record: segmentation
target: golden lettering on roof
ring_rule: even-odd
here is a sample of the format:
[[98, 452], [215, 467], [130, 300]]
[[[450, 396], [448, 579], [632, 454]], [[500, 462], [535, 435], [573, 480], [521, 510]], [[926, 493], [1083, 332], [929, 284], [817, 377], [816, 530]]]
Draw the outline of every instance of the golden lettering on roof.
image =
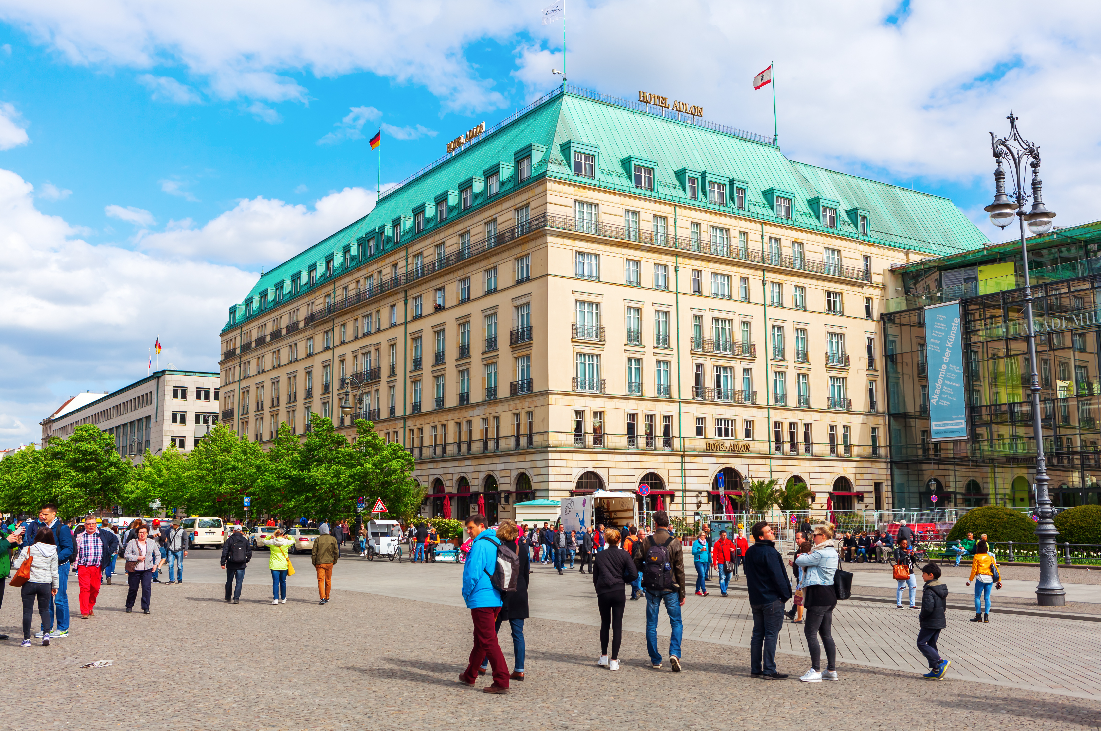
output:
[[639, 90], [639, 101], [642, 103], [659, 107], [665, 109], [669, 109], [692, 116], [703, 117], [703, 108], [697, 105], [691, 105], [686, 102], [674, 100], [671, 106], [667, 97]]

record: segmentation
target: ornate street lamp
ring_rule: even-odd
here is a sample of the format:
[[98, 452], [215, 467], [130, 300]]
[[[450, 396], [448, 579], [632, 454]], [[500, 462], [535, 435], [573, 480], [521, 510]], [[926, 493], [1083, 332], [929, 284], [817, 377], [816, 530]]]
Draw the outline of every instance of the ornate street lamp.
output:
[[[1024, 278], [1024, 295], [1028, 351], [1031, 374], [1030, 383], [1034, 436], [1036, 443], [1036, 504], [1039, 520], [1036, 530], [1039, 543], [1040, 577], [1036, 592], [1038, 606], [1065, 606], [1065, 592], [1058, 577], [1058, 559], [1055, 539], [1058, 532], [1053, 523], [1053, 510], [1048, 487], [1049, 480], [1043, 444], [1042, 421], [1033, 314], [1033, 297], [1030, 285], [1028, 256], [1025, 232], [1025, 224], [1033, 235], [1045, 234], [1052, 229], [1055, 213], [1045, 207], [1042, 200], [1039, 172], [1041, 161], [1038, 147], [1021, 136], [1016, 126], [1017, 119], [1012, 113], [1007, 117], [1010, 122], [1010, 135], [1000, 139], [991, 133], [993, 155], [998, 164], [995, 173], [996, 195], [993, 203], [985, 207], [993, 224], [1004, 230], [1016, 216], [1019, 222]], [[1013, 175], [1014, 192], [1006, 194], [1003, 161], [1007, 161]], [[1032, 169], [1031, 197], [1025, 191], [1026, 165]], [[1025, 204], [1032, 197], [1032, 209], [1026, 213]]]

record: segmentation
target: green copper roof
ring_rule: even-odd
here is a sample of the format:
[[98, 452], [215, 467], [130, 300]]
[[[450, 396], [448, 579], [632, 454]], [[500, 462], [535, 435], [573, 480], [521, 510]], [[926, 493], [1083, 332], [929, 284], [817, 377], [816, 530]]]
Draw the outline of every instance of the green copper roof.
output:
[[[491, 171], [499, 174], [502, 194], [547, 176], [700, 208], [711, 209], [814, 231], [858, 238], [856, 215], [868, 216], [869, 240], [889, 246], [940, 256], [984, 246], [986, 239], [950, 200], [789, 160], [766, 138], [639, 104], [605, 97], [586, 90], [567, 87], [552, 92], [513, 115], [451, 155], [438, 160], [382, 196], [374, 211], [261, 276], [243, 303], [253, 302], [250, 313], [241, 304], [233, 315], [238, 323], [259, 313], [257, 303], [266, 292], [270, 307], [275, 301], [273, 287], [300, 275], [306, 281], [310, 267], [317, 266], [318, 282], [312, 289], [333, 285], [324, 276], [327, 257], [334, 257], [334, 276], [344, 273], [344, 251], [351, 249], [350, 269], [365, 263], [354, 257], [369, 236], [384, 242], [367, 260], [395, 248], [391, 224], [401, 225], [401, 245], [436, 243], [436, 201], [448, 199], [447, 226], [462, 216], [474, 215], [488, 201], [482, 182]], [[581, 178], [572, 173], [572, 150], [596, 155], [596, 179]], [[632, 162], [654, 167], [654, 191], [640, 191], [633, 186]], [[707, 204], [707, 183], [722, 182], [728, 194], [725, 206]], [[772, 213], [776, 195], [792, 198], [792, 219], [783, 221]], [[837, 229], [821, 226], [817, 205], [837, 207]], [[532, 157], [531, 177], [519, 184], [514, 164], [526, 154]], [[462, 187], [473, 187], [473, 206], [460, 212], [457, 198]], [[700, 199], [688, 200], [685, 175], [699, 179]], [[734, 187], [746, 188], [746, 207], [740, 211], [734, 208]], [[413, 234], [413, 217], [418, 210], [425, 212], [425, 230]]]

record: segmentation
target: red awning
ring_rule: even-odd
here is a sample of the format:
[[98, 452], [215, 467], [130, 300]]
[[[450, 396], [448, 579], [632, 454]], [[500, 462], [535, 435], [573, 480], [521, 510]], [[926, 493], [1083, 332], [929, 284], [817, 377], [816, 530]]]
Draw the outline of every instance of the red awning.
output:
[[[736, 495], [740, 496], [744, 494], [743, 491], [739, 491], [727, 490], [724, 495]], [[724, 494], [719, 491], [715, 490], [711, 490], [710, 493], [712, 495], [719, 495]]]
[[834, 491], [829, 494], [836, 496], [857, 496], [862, 495], [865, 493], [859, 492]]
[[658, 490], [652, 489], [648, 492], [650, 496], [657, 495], [677, 495], [676, 491], [672, 490]]

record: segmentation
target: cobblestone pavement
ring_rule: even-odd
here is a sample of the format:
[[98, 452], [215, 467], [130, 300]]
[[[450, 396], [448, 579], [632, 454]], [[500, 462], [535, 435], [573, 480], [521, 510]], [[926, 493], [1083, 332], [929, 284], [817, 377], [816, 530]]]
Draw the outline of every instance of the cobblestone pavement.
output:
[[[740, 600], [689, 600], [682, 675], [648, 669], [642, 633], [627, 631], [621, 656], [624, 670], [616, 673], [596, 669], [597, 633], [592, 625], [536, 617], [527, 622], [527, 681], [514, 683], [508, 696], [490, 696], [456, 683], [470, 645], [469, 612], [457, 606], [337, 589], [330, 604], [318, 607], [308, 564], [301, 562], [287, 605], [272, 606], [264, 566], [252, 567], [241, 605], [223, 604], [221, 584], [199, 583], [155, 587], [151, 615], [122, 613], [123, 586], [104, 587], [94, 619], [73, 621], [72, 635], [46, 648], [2, 644], [11, 664], [33, 672], [33, 684], [10, 675], [20, 717], [35, 718], [35, 727], [122, 728], [265, 729], [510, 728], [529, 721], [541, 729], [602, 729], [628, 724], [634, 728], [779, 729], [827, 723], [832, 727], [893, 730], [1099, 728], [1101, 702], [953, 678], [942, 682], [924, 681], [913, 672], [840, 662], [841, 682], [810, 685], [748, 678], [748, 651], [730, 644], [742, 640], [735, 628], [743, 611]], [[336, 586], [371, 584], [384, 591], [407, 585], [439, 601], [457, 585], [458, 567], [341, 563], [337, 565]], [[538, 568], [533, 583], [533, 605], [568, 608], [584, 599], [587, 620], [596, 615], [588, 576], [563, 576]], [[885, 664], [906, 664], [915, 620], [907, 611], [850, 605], [841, 614], [887, 615], [906, 637], [893, 659], [875, 658]], [[1008, 626], [994, 624], [981, 628], [987, 657], [1013, 651]], [[1075, 654], [1080, 638], [1061, 627], [1045, 633], [1058, 651]], [[780, 670], [793, 674], [806, 670], [806, 658], [780, 654]], [[192, 574], [217, 578], [216, 563], [191, 562]], [[80, 670], [81, 663], [109, 658], [113, 667]], [[16, 612], [11, 600], [0, 622], [9, 632]], [[946, 651], [964, 634], [954, 618]], [[797, 628], [785, 627], [784, 647], [794, 647]], [[508, 632], [501, 632], [506, 658], [513, 663]], [[632, 627], [641, 611], [640, 602], [629, 602]]]

